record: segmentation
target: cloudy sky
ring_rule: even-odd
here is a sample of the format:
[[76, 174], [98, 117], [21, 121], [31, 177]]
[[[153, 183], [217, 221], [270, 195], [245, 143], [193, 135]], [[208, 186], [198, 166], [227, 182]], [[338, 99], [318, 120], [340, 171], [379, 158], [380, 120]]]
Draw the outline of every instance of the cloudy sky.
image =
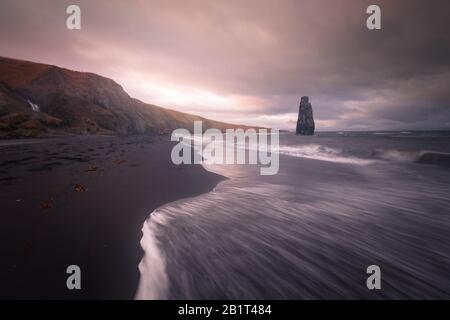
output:
[[[300, 97], [308, 94], [313, 106], [318, 130], [450, 129], [450, 1], [429, 1], [399, 0], [394, 1], [336, 0], [323, 1], [203, 0], [184, 1], [180, 0], [110, 0], [80, 1], [50, 0], [0, 0], [0, 55], [52, 64], [76, 70], [94, 72], [111, 78], [120, 83], [130, 95], [147, 102], [223, 121], [294, 129]], [[382, 12], [382, 30], [369, 31], [366, 27], [366, 9], [371, 3], [380, 5]], [[67, 30], [66, 25], [66, 9], [71, 3], [81, 6], [82, 30]]]

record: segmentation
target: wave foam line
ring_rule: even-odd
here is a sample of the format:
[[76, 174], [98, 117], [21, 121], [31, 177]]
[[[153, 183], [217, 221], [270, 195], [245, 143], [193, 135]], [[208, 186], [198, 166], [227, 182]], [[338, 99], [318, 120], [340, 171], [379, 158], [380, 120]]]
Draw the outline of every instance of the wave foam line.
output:
[[167, 297], [169, 283], [166, 268], [166, 260], [159, 246], [159, 242], [156, 236], [156, 231], [159, 224], [164, 224], [165, 222], [163, 217], [157, 214], [157, 210], [151, 214], [149, 219], [145, 221], [142, 229], [143, 235], [140, 244], [144, 251], [144, 256], [139, 264], [140, 278], [138, 289], [135, 298], [137, 300], [157, 300], [166, 299]]
[[297, 146], [279, 146], [279, 153], [282, 154], [295, 157], [299, 157], [312, 159], [332, 162], [341, 163], [362, 165], [366, 165], [370, 164], [374, 162], [374, 160], [363, 159], [354, 157], [346, 157], [341, 155], [339, 150], [323, 146], [312, 144], [307, 145]]

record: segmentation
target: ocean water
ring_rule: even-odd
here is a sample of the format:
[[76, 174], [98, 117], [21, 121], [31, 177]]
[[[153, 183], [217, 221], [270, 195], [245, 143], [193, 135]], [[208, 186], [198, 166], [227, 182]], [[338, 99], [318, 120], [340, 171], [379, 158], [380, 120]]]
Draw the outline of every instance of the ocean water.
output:
[[[228, 177], [211, 192], [168, 204], [152, 212], [143, 227], [142, 245], [145, 254], [139, 266], [141, 277], [136, 299], [409, 299], [414, 298], [437, 299], [450, 297], [450, 134], [445, 132], [334, 132], [317, 134], [311, 137], [297, 136], [291, 133], [280, 133], [280, 171], [275, 176], [261, 176], [257, 165], [207, 165], [205, 169]], [[369, 290], [366, 286], [367, 275], [366, 270], [369, 265], [378, 265], [381, 269], [381, 290]]]

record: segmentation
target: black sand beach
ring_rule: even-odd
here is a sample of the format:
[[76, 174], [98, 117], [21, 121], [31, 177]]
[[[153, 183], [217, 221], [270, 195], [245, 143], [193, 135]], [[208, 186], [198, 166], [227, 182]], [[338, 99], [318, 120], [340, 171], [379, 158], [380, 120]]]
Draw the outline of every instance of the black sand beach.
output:
[[[163, 204], [209, 191], [223, 178], [207, 171], [199, 165], [175, 166], [170, 160], [171, 144], [167, 138], [143, 136], [126, 138], [100, 137], [40, 140], [32, 144], [30, 140], [23, 140], [16, 144], [3, 140], [0, 145], [0, 206], [1, 210], [0, 237], [0, 299], [132, 299], [135, 295], [139, 279], [138, 265], [143, 253], [140, 244], [142, 225], [152, 211]], [[66, 268], [72, 264], [80, 266], [82, 274], [82, 289], [69, 291], [66, 287]]]

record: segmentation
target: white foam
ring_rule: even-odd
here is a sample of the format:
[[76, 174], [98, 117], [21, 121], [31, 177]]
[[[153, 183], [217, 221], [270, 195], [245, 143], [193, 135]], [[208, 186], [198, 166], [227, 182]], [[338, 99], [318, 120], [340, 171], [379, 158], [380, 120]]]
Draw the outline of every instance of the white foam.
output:
[[366, 165], [370, 164], [374, 162], [373, 160], [363, 159], [354, 157], [350, 157], [342, 156], [340, 150], [318, 145], [314, 144], [306, 144], [308, 145], [287, 146], [283, 145], [279, 147], [279, 153], [282, 154], [295, 157], [299, 157], [312, 159], [332, 162], [341, 163], [362, 165]]
[[165, 224], [164, 218], [155, 211], [151, 214], [149, 219], [145, 221], [142, 229], [143, 235], [140, 244], [144, 251], [144, 256], [139, 264], [140, 280], [137, 292], [135, 298], [137, 300], [151, 300], [166, 299], [168, 290], [168, 278], [166, 270], [166, 261], [164, 256], [159, 247], [159, 243], [156, 237], [156, 232], [158, 224]]
[[381, 158], [385, 160], [395, 161], [406, 162], [410, 162], [414, 161], [419, 157], [422, 152], [422, 151], [418, 152], [398, 151], [400, 150], [391, 149], [387, 149], [389, 150], [384, 150], [381, 155]]

